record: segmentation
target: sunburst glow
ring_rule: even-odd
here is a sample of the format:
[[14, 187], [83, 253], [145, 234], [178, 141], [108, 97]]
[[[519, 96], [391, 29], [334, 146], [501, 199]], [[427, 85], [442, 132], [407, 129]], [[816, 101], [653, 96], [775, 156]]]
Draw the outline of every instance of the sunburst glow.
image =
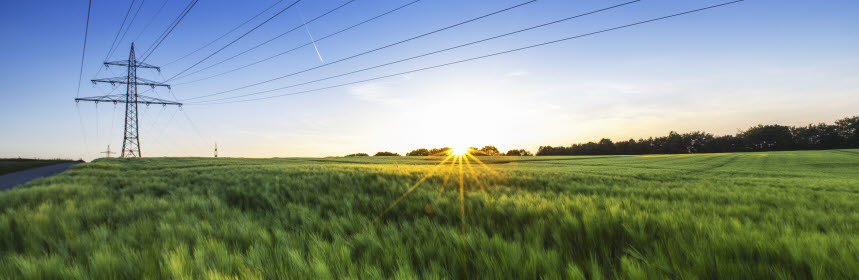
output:
[[452, 155], [461, 156], [468, 154], [468, 148], [466, 147], [456, 147], [451, 150]]
[[[457, 180], [460, 206], [461, 234], [463, 261], [463, 266], [467, 266], [466, 237], [466, 224], [465, 193], [467, 188], [469, 187], [467, 181], [472, 181], [478, 188], [486, 200], [490, 202], [494, 200], [481, 180], [480, 181], [479, 170], [472, 165], [479, 166], [492, 175], [502, 180], [504, 180], [500, 175], [476, 157], [469, 152], [469, 148], [465, 147], [455, 147], [420, 179], [371, 221], [368, 227], [380, 220], [400, 202], [427, 180], [435, 175], [441, 176], [443, 174], [442, 184], [438, 195], [438, 199], [443, 194], [446, 186], [450, 183], [455, 187], [451, 181]], [[447, 166], [446, 171], [443, 167]]]

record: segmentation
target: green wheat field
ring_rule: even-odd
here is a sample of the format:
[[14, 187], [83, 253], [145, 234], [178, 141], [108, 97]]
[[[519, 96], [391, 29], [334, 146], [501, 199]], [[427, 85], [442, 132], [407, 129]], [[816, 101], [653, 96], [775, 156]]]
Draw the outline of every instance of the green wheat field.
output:
[[[398, 157], [259, 159], [189, 158], [102, 159], [76, 166], [67, 172], [0, 193], [0, 275], [5, 279], [385, 279], [511, 278], [520, 279], [859, 279], [859, 150], [832, 150], [727, 154], [541, 157], [481, 157], [466, 163], [452, 159], [439, 166], [444, 157]], [[406, 197], [402, 195], [424, 178]]]

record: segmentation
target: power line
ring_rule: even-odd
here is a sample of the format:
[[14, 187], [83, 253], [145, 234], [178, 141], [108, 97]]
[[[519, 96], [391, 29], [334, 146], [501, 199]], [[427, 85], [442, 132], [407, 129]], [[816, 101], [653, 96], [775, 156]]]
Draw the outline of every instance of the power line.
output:
[[179, 109], [177, 108], [168, 120], [166, 125], [165, 125], [157, 132], [152, 135], [156, 135], [157, 136], [152, 139], [158, 139], [166, 131], [167, 127], [170, 123], [171, 124], [175, 116], [179, 111]]
[[[173, 154], [171, 146], [165, 145], [161, 140], [160, 142], [161, 137], [160, 136], [164, 133], [159, 133], [158, 137], [152, 136], [156, 133], [146, 133], [149, 134], [142, 138], [145, 140], [150, 143], [154, 143], [166, 151], [167, 155]], [[157, 132], [164, 132], [172, 123], [172, 117], [168, 122], [162, 125], [162, 129]], [[181, 149], [180, 149], [185, 156], [189, 155], [184, 151], [187, 149]], [[174, 116], [179, 110], [178, 108], [174, 110]], [[167, 142], [174, 145], [176, 142]]]
[[508, 11], [538, 1], [536, 0], [531, 0], [487, 14], [464, 21], [412, 37], [393, 43], [367, 51], [344, 58], [328, 63], [323, 64], [296, 72], [274, 78], [264, 81], [212, 94], [204, 96], [193, 97], [194, 99], [223, 94], [271, 82], [285, 78], [335, 64], [388, 48], [394, 46], [446, 30], [472, 22]]
[[115, 51], [116, 51], [123, 40], [128, 33], [135, 20], [139, 13], [145, 3], [145, 0], [141, 0], [141, 1], [134, 15], [119, 39], [117, 44], [115, 48], [109, 52], [108, 57], [112, 56]]
[[148, 52], [141, 61], [145, 61], [163, 42], [181, 22], [184, 18], [196, 4], [200, 0], [193, 0], [190, 4], [183, 12], [180, 17], [173, 21], [176, 23], [171, 26], [173, 27], [168, 27], [169, 29], [163, 35], [159, 41], [157, 38], [157, 44], [153, 45], [150, 51], [148, 48]]
[[[312, 41], [285, 51], [249, 64], [223, 72], [214, 75], [199, 79], [183, 83], [176, 83], [176, 85], [181, 85], [193, 83], [213, 78], [237, 71], [249, 67], [275, 58], [312, 44]], [[422, 0], [415, 0], [373, 17], [330, 34], [322, 37], [316, 40], [317, 43], [324, 40], [332, 37], [382, 17], [416, 3]]]
[[163, 9], [169, 1], [170, 0], [165, 0], [156, 12], [151, 18], [141, 31], [135, 38], [135, 39], [131, 41], [133, 42], [137, 41], [154, 22], [157, 17], [161, 13]]
[[81, 133], [83, 139], [84, 149], [84, 154], [82, 154], [81, 158], [83, 158], [87, 153], [88, 155], [88, 143], [86, 135], [86, 132], [82, 116], [80, 112], [79, 106], [77, 103], [75, 104], [77, 115], [78, 113], [80, 123]]
[[113, 134], [113, 130], [115, 122], [117, 104], [114, 104], [113, 107], [113, 111], [111, 115], [111, 126], [109, 132], [109, 138], [112, 138]]
[[198, 65], [231, 45], [257, 29], [268, 22], [281, 14], [301, 1], [302, 0], [297, 0], [291, 4], [280, 11], [276, 14], [267, 19], [263, 22], [258, 25], [232, 41], [223, 47], [206, 57], [194, 64], [183, 70], [167, 80], [167, 82]]
[[187, 113], [186, 111], [181, 108], [178, 109], [180, 110], [191, 125], [193, 129], [196, 133], [199, 138], [205, 142], [210, 141], [206, 139], [205, 138], [196, 125], [191, 119]]
[[[208, 150], [208, 145], [204, 144], [204, 146], [200, 146], [196, 141], [192, 141], [186, 137], [182, 138], [190, 140], [185, 142], [186, 145], [191, 147], [191, 149], [186, 149], [185, 155], [193, 155], [186, 151], [196, 151], [194, 150], [204, 151]], [[176, 110], [183, 113], [188, 121], [188, 124], [192, 130], [196, 132], [198, 137], [205, 143], [209, 143], [209, 140], [205, 140], [205, 139], [196, 127], [196, 125], [191, 120], [186, 113], [182, 107]], [[189, 131], [189, 128], [183, 128], [184, 131]], [[177, 120], [176, 123], [178, 124], [181, 122]]]
[[117, 86], [113, 86], [112, 90], [108, 91], [106, 91], [100, 87], [96, 86], [98, 85], [93, 85], [93, 87], [97, 89], [103, 93], [105, 95], [110, 95], [120, 87]]
[[504, 51], [470, 58], [432, 66], [372, 78], [325, 87], [302, 91], [250, 99], [215, 103], [195, 103], [190, 105], [208, 105], [225, 104], [254, 101], [274, 98], [279, 97], [313, 92], [350, 85], [388, 78], [438, 68], [449, 66], [462, 63], [501, 55], [562, 42], [617, 30], [666, 19], [702, 11], [745, 1], [746, 0], [737, 0], [693, 10], [652, 19], [633, 23], [583, 34], [541, 43]]
[[[105, 57], [104, 61], [108, 61], [113, 50], [115, 46], [120, 33], [121, 33], [130, 12], [134, 6], [135, 0], [132, 0], [130, 5], [127, 11], [114, 39]], [[104, 69], [105, 65], [101, 65], [95, 75], [95, 77], [99, 75], [102, 69]]]
[[119, 37], [120, 33], [122, 33], [123, 28], [133, 7], [136, 0], [132, 0], [130, 5], [121, 24], [113, 41], [110, 48], [109, 48], [107, 56], [105, 57], [105, 61], [107, 61], [108, 60], [110, 55], [113, 51]]
[[99, 119], [100, 121], [98, 110], [98, 103], [95, 103], [95, 130], [96, 134], [95, 141], [97, 143], [100, 141], [99, 136]]
[[250, 18], [242, 23], [214, 40], [191, 52], [168, 63], [164, 64], [166, 66], [172, 64], [200, 51], [235, 31], [258, 17], [271, 9], [285, 0], [279, 0], [254, 16]]
[[180, 12], [167, 26], [155, 39], [153, 43], [144, 51], [143, 51], [141, 56], [145, 55], [150, 52], [155, 45], [170, 31], [174, 25], [176, 25], [179, 20], [183, 17], [192, 5], [196, 3], [196, 0], [190, 0], [186, 6]]
[[79, 81], [77, 86], [76, 97], [79, 97], [79, 95], [82, 79], [82, 73], [84, 64], [88, 34], [88, 28], [90, 17], [92, 0], [89, 1], [87, 16], [85, 31], [85, 35], [82, 54], [81, 60], [81, 64], [79, 72]]
[[[233, 99], [266, 93], [286, 89], [318, 82], [366, 71], [391, 65], [448, 51], [489, 41], [548, 26], [590, 15], [606, 11], [642, 1], [641, 0], [632, 1], [609, 7], [560, 19], [530, 27], [510, 32], [455, 46], [414, 56], [353, 71], [310, 81], [291, 85], [274, 89], [235, 96], [211, 100], [208, 100], [207, 102]], [[199, 99], [206, 96], [191, 98], [185, 100]], [[211, 94], [207, 96], [213, 96], [218, 94]]]
[[156, 45], [158, 41], [160, 41], [162, 37], [164, 37], [167, 33], [177, 22], [181, 18], [182, 18], [191, 5], [195, 3], [195, 0], [190, 0], [186, 5], [180, 12], [167, 26], [155, 39], [153, 43], [145, 50], [141, 53], [142, 55], [141, 56], [146, 54]]
[[[239, 53], [230, 57], [215, 63], [206, 67], [177, 78], [184, 78], [208, 69], [230, 60], [251, 51], [271, 42], [296, 30], [307, 26], [307, 24], [311, 23], [355, 1], [356, 0], [350, 0], [345, 3], [338, 6], [326, 12], [303, 24], [297, 26], [272, 38], [246, 50]], [[175, 76], [168, 80], [169, 81], [177, 77]]]
[[[142, 130], [146, 133], [150, 133], [151, 132], [153, 128], [155, 128], [158, 121], [163, 113], [163, 112], [167, 110], [167, 108], [166, 106], [162, 106], [162, 110], [158, 111], [157, 115], [152, 120], [149, 125], [145, 130]], [[148, 110], [148, 106], [150, 105], [147, 105], [147, 112]], [[144, 118], [146, 117], [144, 113]]]
[[[126, 105], [125, 126], [125, 131], [123, 141], [122, 157], [142, 157], [140, 146], [139, 135], [140, 126], [139, 125], [138, 110], [139, 104], [143, 104], [148, 105], [152, 104], [173, 105], [181, 106], [181, 103], [140, 95], [138, 91], [138, 85], [146, 85], [154, 88], [157, 86], [170, 87], [170, 85], [154, 82], [138, 77], [137, 72], [138, 68], [143, 69], [159, 69], [158, 67], [143, 63], [136, 59], [134, 44], [132, 42], [127, 61], [104, 62], [105, 65], [127, 66], [127, 76], [114, 78], [100, 79], [92, 79], [93, 83], [126, 84], [126, 95], [110, 95], [79, 98], [75, 98], [76, 102], [82, 101], [99, 102], [123, 103]], [[144, 111], [144, 116], [148, 111], [149, 105]], [[98, 129], [98, 121], [95, 128]]]
[[161, 40], [157, 39], [157, 44], [154, 44], [151, 50], [147, 50], [148, 52], [141, 61], [147, 60], [149, 56], [153, 53], [182, 21], [196, 4], [200, 0], [193, 0], [190, 4], [184, 11], [178, 19], [173, 22], [175, 22], [163, 35], [160, 39]]

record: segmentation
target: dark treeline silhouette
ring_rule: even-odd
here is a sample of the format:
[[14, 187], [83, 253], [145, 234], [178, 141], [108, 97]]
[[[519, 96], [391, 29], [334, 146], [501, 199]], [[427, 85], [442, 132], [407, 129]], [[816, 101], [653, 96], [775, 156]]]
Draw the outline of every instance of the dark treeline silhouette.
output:
[[[506, 154], [502, 153], [494, 146], [484, 146], [483, 148], [469, 147], [467, 152], [472, 155], [479, 156], [532, 156], [532, 153], [523, 149], [513, 150], [508, 151]], [[441, 148], [436, 148], [430, 149], [422, 148], [413, 150], [406, 154], [406, 156], [445, 156], [450, 155], [453, 151], [453, 149], [449, 147], [445, 147]]]
[[533, 156], [533, 154], [529, 151], [522, 149], [517, 149], [519, 150], [513, 149], [515, 150], [508, 150], [506, 154], [504, 155], [509, 156]]
[[705, 132], [693, 132], [681, 134], [671, 131], [668, 136], [644, 139], [614, 142], [605, 138], [596, 143], [591, 142], [564, 147], [541, 146], [538, 151], [537, 156], [558, 155], [621, 155], [654, 154], [707, 153], [807, 150], [850, 148], [859, 148], [859, 115], [838, 120], [832, 125], [822, 123], [805, 126], [759, 125], [733, 135], [715, 136]]
[[485, 147], [479, 149], [475, 147], [469, 147], [468, 149], [468, 153], [472, 155], [479, 156], [497, 156], [502, 155], [498, 149], [494, 146], [483, 146]]
[[384, 151], [380, 152], [378, 152], [373, 156], [400, 156], [400, 154], [392, 152]]
[[430, 149], [422, 148], [413, 150], [406, 154], [406, 156], [442, 156], [450, 154], [452, 150], [452, 148], [448, 147], [445, 147], [441, 148], [436, 148]]

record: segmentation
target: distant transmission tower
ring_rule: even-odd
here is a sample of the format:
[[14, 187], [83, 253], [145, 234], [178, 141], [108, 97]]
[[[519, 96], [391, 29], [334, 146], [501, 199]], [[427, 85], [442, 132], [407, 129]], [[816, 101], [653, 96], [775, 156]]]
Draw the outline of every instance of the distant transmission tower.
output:
[[215, 142], [214, 151], [214, 157], [216, 158], [218, 157], [218, 153], [217, 142]]
[[115, 154], [115, 152], [111, 152], [110, 149], [110, 145], [107, 145], [107, 150], [103, 152], [100, 152], [107, 155], [105, 156], [109, 159], [111, 154]]
[[137, 77], [137, 68], [149, 68], [158, 70], [160, 73], [160, 68], [155, 66], [144, 63], [135, 59], [134, 45], [132, 42], [128, 60], [108, 62], [103, 63], [107, 68], [111, 65], [127, 67], [127, 76], [92, 80], [93, 84], [99, 83], [122, 84], [127, 84], [126, 95], [110, 95], [90, 97], [76, 98], [76, 102], [82, 101], [122, 103], [126, 103], [125, 128], [121, 157], [141, 157], [138, 120], [138, 104], [144, 104], [146, 105], [157, 104], [165, 106], [170, 105], [182, 106], [182, 103], [146, 96], [138, 95], [137, 85], [145, 85], [153, 88], [160, 86], [170, 88], [170, 85], [165, 84]]

